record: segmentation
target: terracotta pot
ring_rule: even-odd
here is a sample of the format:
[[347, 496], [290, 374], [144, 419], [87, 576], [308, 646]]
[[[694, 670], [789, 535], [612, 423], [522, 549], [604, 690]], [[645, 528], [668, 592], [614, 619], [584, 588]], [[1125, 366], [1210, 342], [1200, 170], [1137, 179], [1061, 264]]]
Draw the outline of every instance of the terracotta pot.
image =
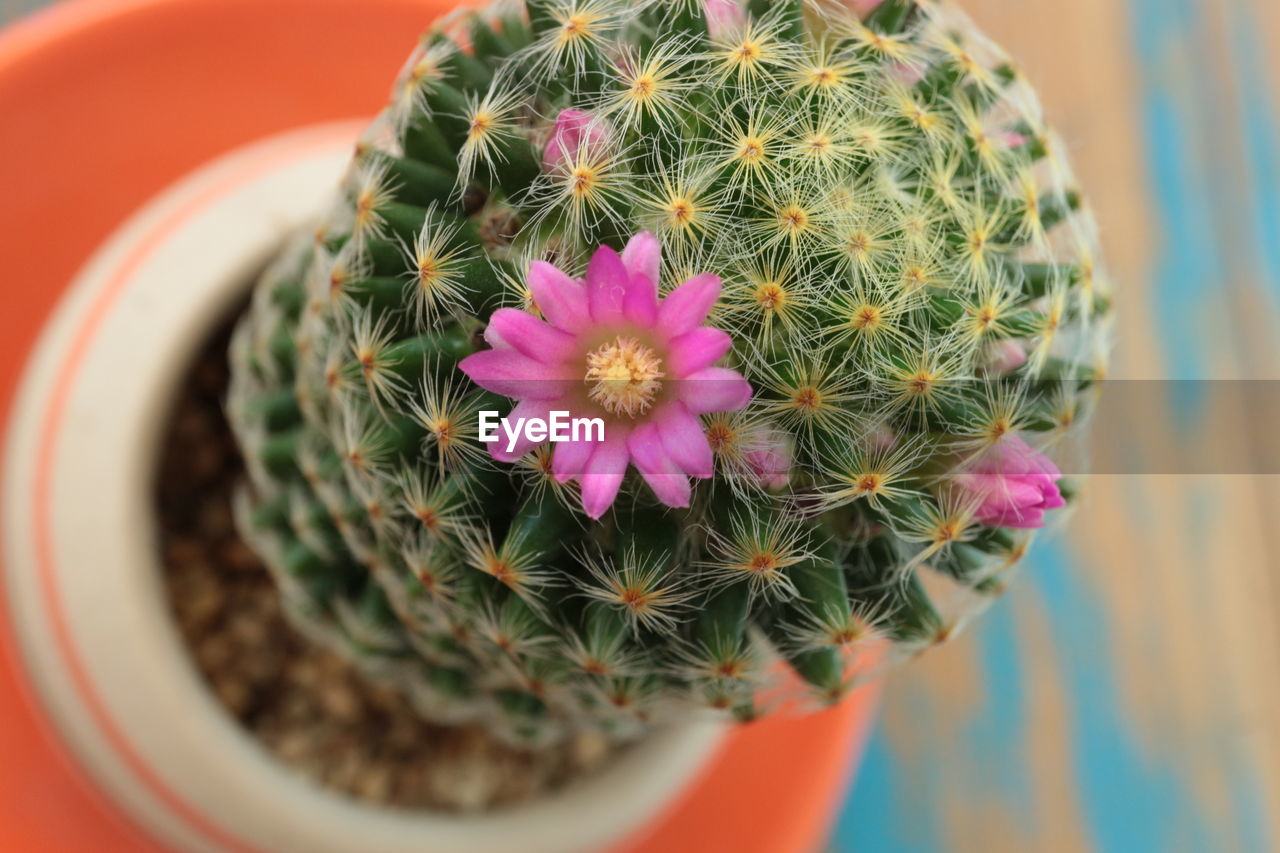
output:
[[363, 117], [374, 112], [412, 35], [453, 4], [396, 0], [131, 0], [63, 4], [0, 38], [0, 112], [9, 131], [0, 136], [0, 186], [7, 187], [0, 223], [8, 247], [0, 353], [0, 411], [7, 425], [2, 512], [5, 665], [0, 678], [0, 850], [430, 850], [545, 849], [804, 851], [820, 843], [872, 714], [874, 695], [864, 690], [834, 711], [806, 718], [781, 717], [726, 733], [715, 725], [691, 724], [664, 731], [596, 779], [523, 808], [470, 820], [386, 811], [354, 804], [297, 781], [219, 710], [187, 659], [161, 595], [148, 500], [160, 425], [188, 357], [291, 225], [311, 218], [334, 183]]

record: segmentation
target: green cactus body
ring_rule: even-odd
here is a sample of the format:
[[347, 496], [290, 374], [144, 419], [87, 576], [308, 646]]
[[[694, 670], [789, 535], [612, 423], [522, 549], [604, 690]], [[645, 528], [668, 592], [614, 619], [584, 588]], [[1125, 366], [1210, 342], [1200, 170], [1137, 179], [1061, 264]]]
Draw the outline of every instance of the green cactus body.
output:
[[[424, 37], [397, 81], [391, 103], [362, 140], [332, 211], [315, 233], [299, 236], [264, 275], [233, 344], [234, 379], [227, 407], [251, 473], [239, 506], [241, 528], [270, 565], [300, 626], [411, 696], [425, 717], [444, 722], [480, 720], [518, 744], [549, 744], [585, 726], [622, 740], [699, 706], [749, 719], [771, 708], [779, 679], [826, 703], [882, 668], [943, 640], [1002, 588], [1033, 534], [979, 516], [979, 499], [955, 485], [958, 467], [1013, 432], [1056, 448], [1082, 424], [1105, 360], [1110, 302], [1091, 220], [1032, 92], [1010, 61], [949, 4], [888, 0], [862, 21], [835, 2], [754, 2], [708, 24], [702, 3], [673, 0], [534, 0], [453, 14]], [[702, 416], [717, 472], [696, 484], [689, 508], [666, 508], [631, 471], [610, 513], [594, 522], [579, 509], [574, 486], [552, 477], [550, 444], [509, 465], [494, 461], [477, 438], [478, 412], [511, 407], [458, 370], [499, 305], [537, 311], [524, 280], [530, 261], [544, 259], [578, 276], [597, 245], [621, 246], [646, 229], [662, 241], [664, 293], [694, 273], [716, 273], [725, 285], [710, 321], [734, 337], [725, 361], [750, 382], [755, 394], [744, 410]], [[573, 149], [547, 150], [562, 110], [589, 115], [590, 131]]]

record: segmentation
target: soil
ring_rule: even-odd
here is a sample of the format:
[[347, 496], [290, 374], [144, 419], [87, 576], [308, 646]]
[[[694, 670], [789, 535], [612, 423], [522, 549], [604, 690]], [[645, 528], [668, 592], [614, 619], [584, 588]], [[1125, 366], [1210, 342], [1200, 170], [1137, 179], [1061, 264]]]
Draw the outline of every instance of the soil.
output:
[[360, 800], [403, 808], [469, 812], [522, 802], [589, 773], [605, 759], [605, 748], [596, 738], [583, 737], [560, 748], [531, 752], [514, 749], [492, 738], [480, 727], [443, 727], [421, 720], [395, 691], [366, 681], [340, 657], [311, 644], [285, 620], [276, 588], [263, 565], [237, 535], [232, 518], [231, 495], [243, 476], [243, 466], [221, 409], [228, 378], [225, 356], [229, 327], [215, 335], [193, 363], [169, 424], [157, 486], [158, 511], [166, 586], [175, 619], [193, 660], [219, 702], [272, 754], [314, 782]]

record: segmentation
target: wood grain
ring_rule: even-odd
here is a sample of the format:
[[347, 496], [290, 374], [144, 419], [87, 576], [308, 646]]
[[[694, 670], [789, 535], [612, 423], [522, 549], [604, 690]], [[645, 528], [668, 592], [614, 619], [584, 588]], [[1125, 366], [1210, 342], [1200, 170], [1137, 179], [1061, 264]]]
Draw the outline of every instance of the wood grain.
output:
[[[1093, 476], [1084, 508], [1056, 541], [1040, 541], [1019, 584], [972, 633], [891, 681], [880, 738], [843, 816], [834, 844], [839, 850], [1272, 850], [1280, 836], [1280, 605], [1275, 476]], [[964, 0], [971, 14], [1020, 60], [1070, 144], [1075, 166], [1099, 216], [1121, 317], [1113, 377], [1276, 379], [1280, 241], [1277, 207], [1276, 85], [1280, 80], [1280, 5], [1268, 0], [1077, 0], [1068, 4], [1014, 0]], [[1196, 441], [1220, 440], [1228, 413], [1181, 409], [1171, 400], [1152, 428], [1190, 430]]]

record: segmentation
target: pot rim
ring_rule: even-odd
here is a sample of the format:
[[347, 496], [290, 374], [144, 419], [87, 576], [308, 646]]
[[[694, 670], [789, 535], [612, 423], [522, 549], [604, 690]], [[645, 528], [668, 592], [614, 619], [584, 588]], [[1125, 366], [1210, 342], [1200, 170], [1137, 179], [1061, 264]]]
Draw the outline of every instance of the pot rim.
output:
[[[7, 204], [0, 211], [0, 229], [11, 238], [6, 265], [26, 286], [8, 291], [0, 345], [0, 410], [10, 431], [14, 388], [27, 363], [31, 341], [46, 321], [72, 273], [130, 209], [215, 154], [284, 129], [368, 112], [401, 58], [383, 47], [455, 5], [447, 0], [364, 0], [357, 10], [342, 0], [66, 0], [0, 32], [0, 114], [22, 123], [26, 132], [0, 140], [0, 180], [8, 189]], [[731, 732], [700, 782], [688, 788], [678, 804], [624, 846], [674, 852], [724, 848], [770, 852], [810, 850], [819, 845], [871, 723], [878, 690], [873, 684], [837, 708], [802, 720], [774, 718]], [[17, 649], [7, 606], [0, 606], [0, 749], [12, 761], [0, 763], [0, 848], [77, 852], [86, 849], [160, 850], [84, 774], [32, 689], [34, 673]], [[66, 128], [69, 120], [98, 127], [93, 157], [84, 157]], [[339, 33], [344, 63], [314, 63], [316, 50], [333, 43]], [[167, 116], [163, 137], [147, 124], [120, 119], [136, 112]], [[1, 560], [8, 562], [8, 521], [0, 516]], [[76, 83], [91, 77], [97, 97], [86, 101]], [[234, 32], [235, 63], [225, 64], [229, 32]], [[218, 80], [195, 71], [219, 63]], [[162, 47], [174, 39], [184, 40], [180, 55]], [[13, 591], [0, 582], [0, 598], [13, 603]], [[254, 106], [265, 100], [275, 105], [268, 112]], [[46, 820], [51, 807], [62, 819]], [[715, 816], [733, 813], [729, 823]]]
[[702, 765], [722, 735], [722, 725], [699, 721], [660, 730], [588, 778], [537, 800], [473, 817], [368, 807], [316, 787], [282, 767], [225, 714], [192, 666], [160, 592], [153, 508], [156, 452], [184, 368], [228, 307], [242, 297], [252, 274], [293, 229], [314, 219], [345, 166], [357, 128], [345, 123], [295, 132], [250, 146], [203, 168], [139, 212], [99, 252], [71, 288], [38, 349], [21, 396], [6, 464], [6, 512], [12, 520], [10, 575], [21, 638], [41, 690], [86, 763], [147, 823], [186, 848], [244, 850], [275, 849], [409, 851], [428, 838], [442, 850], [476, 851], [501, 848], [503, 838], [520, 837], [528, 850], [588, 850], [615, 841], [656, 813]]

